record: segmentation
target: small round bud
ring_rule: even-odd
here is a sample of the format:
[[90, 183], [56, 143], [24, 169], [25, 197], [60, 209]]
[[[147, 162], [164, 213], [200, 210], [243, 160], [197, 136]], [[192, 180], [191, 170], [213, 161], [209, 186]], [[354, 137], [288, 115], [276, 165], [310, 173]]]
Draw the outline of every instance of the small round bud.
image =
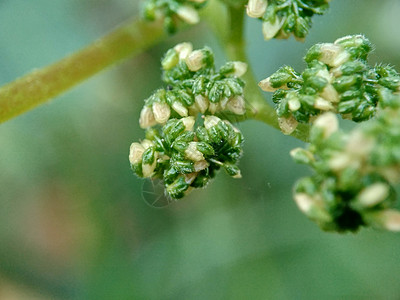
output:
[[376, 205], [384, 201], [389, 195], [390, 190], [388, 185], [384, 183], [380, 182], [379, 182], [368, 186], [361, 191], [358, 195], [357, 198], [357, 202], [364, 207], [371, 207]]
[[195, 172], [199, 172], [207, 168], [208, 166], [209, 168], [209, 163], [205, 160], [199, 160], [201, 161], [196, 161], [194, 164], [194, 168]]
[[248, 16], [252, 18], [259, 18], [263, 16], [267, 8], [267, 0], [249, 0], [246, 10]]
[[246, 111], [245, 102], [243, 97], [238, 95], [236, 96], [235, 96], [228, 101], [226, 106], [228, 110], [234, 113], [239, 115], [243, 115]]
[[297, 127], [298, 123], [298, 122], [291, 114], [288, 118], [284, 117], [282, 117], [278, 118], [278, 120], [279, 126], [283, 134], [288, 135], [289, 135], [294, 132]]
[[280, 21], [278, 16], [276, 16], [273, 22], [268, 21], [264, 21], [262, 25], [262, 29], [264, 38], [265, 40], [269, 40], [273, 38], [280, 30], [284, 22], [284, 19], [281, 20]]
[[309, 151], [302, 148], [296, 148], [292, 150], [291, 149], [290, 154], [295, 161], [295, 162], [305, 164], [310, 164], [310, 163], [315, 161], [315, 159], [312, 153]]
[[129, 160], [132, 165], [136, 164], [140, 162], [141, 162], [143, 154], [145, 150], [143, 146], [141, 144], [137, 143], [132, 143], [130, 147]]
[[331, 112], [327, 112], [317, 117], [315, 121], [313, 126], [320, 128], [323, 130], [323, 134], [324, 138], [327, 138], [337, 131], [339, 127], [338, 120], [335, 114]]
[[153, 102], [152, 108], [153, 114], [156, 122], [162, 124], [166, 123], [170, 117], [170, 108], [168, 104], [164, 103], [155, 102], [154, 104]]
[[269, 92], [273, 92], [279, 89], [279, 87], [277, 88], [272, 87], [270, 79], [270, 77], [267, 78], [262, 80], [261, 80], [258, 85], [264, 91]]
[[188, 116], [190, 117], [186, 117], [179, 120], [183, 123], [183, 124], [185, 128], [186, 131], [192, 131], [195, 123], [195, 118], [192, 116]]
[[230, 75], [237, 76], [237, 77], [241, 77], [243, 75], [247, 72], [248, 65], [246, 63], [238, 61], [234, 61], [233, 63], [234, 71], [233, 73], [230, 73]]
[[348, 61], [350, 57], [349, 53], [346, 51], [340, 46], [334, 44], [328, 43], [324, 43], [326, 44], [321, 44], [320, 49], [321, 53], [319, 58], [319, 62], [320, 61], [332, 67], [337, 67]]
[[204, 59], [205, 57], [202, 50], [195, 50], [188, 55], [185, 61], [189, 69], [189, 70], [194, 72], [199, 70], [203, 67], [205, 66]]
[[181, 117], [185, 117], [188, 116], [188, 109], [179, 101], [175, 101], [172, 105], [173, 110], [177, 112]]
[[202, 95], [196, 95], [195, 98], [195, 104], [198, 110], [203, 114], [205, 113], [209, 106], [209, 100], [207, 98]]
[[318, 109], [325, 111], [328, 111], [333, 109], [333, 107], [331, 103], [323, 98], [319, 97], [318, 97], [315, 99], [314, 106], [317, 110]]
[[208, 130], [212, 127], [216, 126], [221, 120], [221, 119], [215, 116], [206, 116], [204, 121], [204, 125], [207, 130]]
[[196, 24], [199, 22], [200, 18], [198, 13], [196, 9], [193, 7], [189, 5], [181, 5], [176, 12], [179, 17], [184, 21], [189, 24]]
[[139, 124], [142, 129], [147, 128], [156, 125], [156, 121], [153, 114], [152, 109], [152, 108], [148, 106], [144, 106], [140, 113]]
[[191, 43], [187, 42], [183, 42], [183, 43], [178, 44], [173, 48], [179, 55], [179, 59], [182, 60], [186, 59], [189, 54], [193, 51], [193, 46]]

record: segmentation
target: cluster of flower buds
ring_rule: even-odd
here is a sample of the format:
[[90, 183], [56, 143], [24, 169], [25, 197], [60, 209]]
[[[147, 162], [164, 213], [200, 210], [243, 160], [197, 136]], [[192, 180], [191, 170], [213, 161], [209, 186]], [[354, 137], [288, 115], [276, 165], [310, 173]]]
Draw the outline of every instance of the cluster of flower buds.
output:
[[171, 119], [161, 128], [151, 128], [146, 131], [146, 139], [139, 143], [131, 143], [129, 159], [133, 170], [140, 177], [156, 179], [162, 179], [164, 184], [166, 193], [173, 199], [180, 199], [193, 188], [200, 188], [205, 186], [221, 167], [231, 176], [235, 178], [241, 178], [240, 170], [236, 165], [241, 155], [243, 139], [242, 134], [230, 123], [215, 116], [205, 116], [203, 124], [195, 126], [195, 119], [192, 115], [181, 119]]
[[195, 24], [199, 22], [200, 18], [199, 19], [198, 9], [202, 8], [206, 4], [207, 0], [148, 0], [144, 3], [143, 10], [143, 14], [146, 19], [151, 21], [161, 19], [163, 19], [164, 25], [165, 30], [170, 33], [174, 33], [177, 28], [179, 20], [180, 21], [190, 24]]
[[269, 77], [261, 81], [259, 85], [264, 91], [273, 92], [273, 100], [276, 104], [276, 109], [282, 131], [286, 134], [290, 134], [296, 127], [298, 123], [312, 123], [316, 116], [328, 111], [339, 113], [343, 118], [352, 120], [357, 122], [364, 121], [374, 116], [379, 101], [390, 102], [394, 95], [400, 92], [400, 75], [390, 66], [379, 65], [372, 67], [367, 64], [367, 57], [372, 48], [371, 44], [368, 39], [361, 35], [354, 35], [341, 38], [332, 43], [317, 44], [309, 49], [304, 59], [308, 67], [300, 74], [296, 72], [290, 67], [283, 67]]
[[308, 149], [297, 148], [291, 151], [292, 157], [299, 163], [307, 164], [314, 169], [315, 173], [312, 177], [306, 177], [299, 180], [295, 188], [295, 200], [299, 208], [311, 219], [318, 223], [323, 230], [341, 232], [358, 230], [362, 226], [370, 226], [395, 231], [400, 231], [400, 212], [394, 209], [395, 205], [396, 193], [393, 186], [400, 183], [400, 98], [397, 98], [397, 105], [379, 110], [376, 117], [348, 133], [338, 130], [338, 120], [335, 114], [331, 112], [327, 112], [317, 117], [311, 129], [310, 136], [310, 145]]
[[253, 18], [259, 18], [263, 21], [262, 28], [265, 40], [269, 40], [273, 38], [284, 39], [290, 38], [291, 33], [298, 40], [302, 41], [308, 33], [312, 23], [311, 19], [314, 14], [322, 15], [328, 9], [330, 0], [249, 0], [247, 7], [247, 15]]
[[[242, 152], [243, 136], [229, 121], [222, 120], [213, 114], [225, 111], [240, 115], [245, 114], [245, 104], [243, 96], [244, 82], [239, 78], [247, 70], [247, 65], [240, 62], [228, 62], [217, 71], [215, 69], [213, 52], [208, 48], [193, 51], [191, 43], [182, 43], [169, 50], [161, 61], [163, 72], [163, 80], [168, 87], [157, 90], [152, 96], [145, 100], [145, 104], [140, 114], [139, 125], [146, 130], [146, 139], [138, 143], [132, 143], [129, 158], [133, 171], [141, 178], [161, 179], [165, 187], [165, 194], [174, 199], [182, 198], [185, 194], [193, 188], [204, 187], [221, 167], [231, 176], [235, 178], [241, 177], [237, 164]], [[203, 117], [195, 124], [199, 113]]]
[[206, 47], [202, 49], [193, 51], [191, 43], [181, 43], [168, 51], [162, 60], [163, 76], [163, 80], [167, 85], [167, 87], [156, 91], [152, 96], [145, 100], [145, 104], [140, 116], [140, 124], [141, 128], [145, 128], [153, 126], [156, 124], [164, 124], [171, 118], [178, 118], [190, 116], [195, 116], [199, 113], [204, 114], [214, 114], [226, 111], [239, 115], [243, 115], [246, 111], [243, 93], [244, 83], [240, 78], [247, 70], [247, 65], [242, 62], [229, 62], [220, 68], [218, 72], [215, 70], [214, 61], [214, 56], [211, 50]]

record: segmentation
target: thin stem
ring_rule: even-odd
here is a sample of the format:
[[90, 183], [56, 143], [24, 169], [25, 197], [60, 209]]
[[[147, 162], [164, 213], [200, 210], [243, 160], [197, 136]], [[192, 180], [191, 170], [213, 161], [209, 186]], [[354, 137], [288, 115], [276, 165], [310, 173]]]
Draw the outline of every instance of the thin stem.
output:
[[79, 51], [53, 64], [36, 71], [34, 71], [0, 88], [0, 123], [19, 115], [60, 94], [76, 85], [116, 62], [131, 55], [135, 55], [139, 53], [150, 46], [155, 44], [165, 36], [161, 22], [147, 22], [140, 19], [135, 19], [119, 26], [118, 28]]

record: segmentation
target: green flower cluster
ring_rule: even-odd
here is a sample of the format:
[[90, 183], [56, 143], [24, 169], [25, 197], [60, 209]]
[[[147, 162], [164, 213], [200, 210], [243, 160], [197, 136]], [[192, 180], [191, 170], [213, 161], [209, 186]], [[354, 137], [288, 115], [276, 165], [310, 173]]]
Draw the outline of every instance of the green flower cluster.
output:
[[284, 39], [289, 38], [291, 34], [298, 40], [304, 40], [304, 39], [308, 33], [312, 23], [311, 17], [316, 14], [321, 15], [328, 9], [330, 0], [249, 0], [247, 7], [247, 14], [253, 18], [260, 18], [263, 22], [262, 28], [265, 41], [273, 38]]
[[242, 153], [243, 136], [232, 124], [215, 116], [205, 116], [203, 124], [195, 127], [195, 118], [191, 116], [180, 119], [170, 119], [161, 129], [152, 128], [147, 130], [146, 139], [139, 143], [133, 143], [130, 148], [130, 153], [129, 157], [132, 168], [139, 177], [158, 178], [163, 180], [166, 193], [175, 200], [181, 198], [193, 188], [200, 188], [205, 186], [221, 167], [231, 176], [235, 178], [241, 178], [240, 170], [236, 165]]
[[367, 58], [372, 46], [368, 39], [361, 35], [354, 35], [341, 38], [332, 43], [317, 44], [309, 49], [304, 59], [308, 67], [300, 74], [296, 72], [290, 67], [286, 66], [281, 68], [271, 76], [261, 81], [259, 85], [265, 91], [274, 92], [273, 100], [276, 104], [276, 109], [283, 132], [289, 134], [296, 128], [298, 122], [303, 123], [310, 123], [320, 114], [327, 111], [338, 113], [345, 119], [350, 119], [357, 122], [364, 121], [374, 116], [378, 101], [390, 101], [393, 94], [400, 92], [400, 76], [392, 67], [383, 65], [372, 67], [367, 64]]
[[199, 22], [200, 18], [197, 10], [201, 8], [206, 4], [207, 0], [148, 0], [144, 2], [143, 9], [143, 16], [148, 20], [152, 21], [158, 19], [163, 19], [164, 27], [167, 32], [172, 34], [176, 31], [179, 21], [181, 21], [190, 24], [195, 24]]
[[195, 117], [198, 113], [205, 114], [213, 114], [224, 111], [228, 111], [238, 115], [242, 115], [246, 112], [243, 94], [244, 82], [239, 78], [247, 71], [247, 64], [240, 62], [229, 62], [220, 68], [218, 72], [215, 70], [214, 61], [214, 56], [211, 50], [206, 47], [202, 49], [193, 51], [191, 43], [182, 43], [169, 50], [168, 50], [161, 62], [163, 70], [163, 80], [168, 86], [158, 90], [151, 96], [145, 100], [145, 105], [141, 112], [140, 125], [143, 129], [157, 124], [164, 124], [168, 119], [186, 117], [191, 115]]
[[[239, 77], [246, 71], [247, 65], [240, 62], [228, 62], [217, 71], [215, 69], [213, 52], [208, 48], [193, 51], [191, 43], [182, 43], [167, 51], [161, 62], [163, 70], [163, 80], [168, 87], [157, 90], [152, 96], [145, 100], [145, 104], [140, 114], [139, 124], [142, 128], [146, 128], [146, 139], [138, 143], [131, 143], [129, 159], [133, 170], [139, 177], [155, 179], [161, 179], [165, 187], [165, 192], [170, 198], [177, 199], [182, 198], [190, 189], [204, 187], [221, 167], [231, 176], [235, 178], [241, 177], [237, 163], [242, 153], [243, 135], [229, 122], [213, 115], [225, 111], [229, 111], [235, 114], [245, 114], [245, 105], [243, 94], [244, 83]], [[200, 113], [203, 117], [196, 122], [196, 118]]]
[[310, 145], [307, 150], [300, 148], [292, 150], [291, 154], [298, 163], [306, 164], [313, 168], [315, 172], [314, 176], [303, 178], [297, 182], [295, 189], [295, 199], [300, 209], [311, 219], [318, 223], [323, 230], [341, 232], [358, 230], [362, 226], [370, 226], [395, 231], [400, 231], [400, 212], [394, 209], [396, 196], [394, 185], [400, 183], [400, 98], [393, 97], [390, 106], [379, 110], [376, 117], [347, 134], [339, 130], [337, 116], [331, 112], [324, 113], [315, 120], [310, 133]]

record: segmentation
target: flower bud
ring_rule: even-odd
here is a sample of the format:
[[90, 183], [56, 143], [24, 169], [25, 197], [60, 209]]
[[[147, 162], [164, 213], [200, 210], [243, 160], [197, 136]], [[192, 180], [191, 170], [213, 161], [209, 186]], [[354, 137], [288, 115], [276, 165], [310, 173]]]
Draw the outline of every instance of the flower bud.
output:
[[205, 58], [205, 56], [202, 50], [195, 50], [188, 55], [185, 61], [189, 69], [189, 70], [194, 72], [199, 70], [203, 67], [205, 66], [204, 60]]
[[130, 147], [129, 160], [132, 165], [137, 164], [140, 162], [141, 162], [143, 154], [145, 150], [144, 148], [141, 144], [137, 143], [132, 143]]
[[245, 102], [243, 97], [238, 95], [236, 95], [228, 101], [226, 106], [228, 110], [238, 115], [243, 115], [246, 111]]
[[176, 12], [179, 17], [185, 22], [189, 24], [196, 24], [199, 22], [200, 18], [198, 13], [196, 9], [193, 7], [189, 5], [181, 5]]
[[309, 151], [302, 148], [296, 148], [292, 150], [291, 149], [290, 154], [296, 163], [306, 164], [310, 164], [311, 162], [315, 161], [315, 159], [312, 153]]
[[204, 125], [207, 130], [208, 130], [212, 127], [216, 126], [221, 120], [221, 119], [215, 116], [206, 116], [204, 121]]
[[195, 172], [199, 172], [207, 168], [208, 166], [209, 168], [209, 163], [205, 160], [199, 160], [201, 161], [196, 161], [194, 164], [194, 168]]
[[173, 49], [169, 49], [163, 58], [161, 62], [162, 68], [165, 70], [169, 70], [176, 66], [178, 64], [179, 60], [179, 53]]
[[195, 123], [195, 118], [192, 116], [188, 116], [190, 117], [186, 117], [179, 120], [183, 123], [183, 124], [185, 128], [186, 131], [190, 131], [194, 129], [193, 128]]
[[198, 150], [197, 149], [197, 142], [190, 142], [186, 150], [185, 151], [185, 157], [195, 162], [199, 161], [204, 160], [204, 157], [202, 153]]
[[263, 16], [266, 10], [267, 6], [267, 0], [249, 0], [246, 10], [248, 16], [252, 18], [259, 18]]
[[378, 182], [368, 186], [365, 188], [358, 194], [357, 199], [357, 203], [358, 203], [364, 207], [371, 207], [376, 205], [384, 201], [389, 195], [390, 189], [388, 185], [382, 182]]
[[320, 46], [320, 50], [321, 52], [320, 56], [318, 60], [332, 67], [337, 67], [348, 61], [350, 57], [349, 53], [346, 51], [340, 46], [333, 44], [329, 43], [325, 43]]
[[188, 110], [180, 101], [176, 101], [172, 104], [172, 108], [182, 117], [184, 117], [188, 116]]
[[169, 120], [170, 116], [170, 108], [168, 104], [164, 103], [155, 102], [152, 106], [152, 111], [156, 122], [162, 124], [166, 123]]
[[284, 22], [284, 19], [281, 20], [280, 21], [278, 16], [275, 16], [275, 18], [273, 22], [269, 21], [264, 21], [262, 25], [262, 29], [264, 38], [265, 40], [269, 40], [271, 39], [278, 33], [282, 26]]
[[323, 138], [327, 138], [337, 131], [339, 126], [338, 121], [338, 120], [335, 114], [331, 112], [328, 112], [318, 116], [313, 125], [314, 126], [323, 130]]
[[331, 103], [323, 98], [319, 97], [318, 96], [315, 100], [314, 104], [313, 106], [317, 109], [323, 110], [324, 111], [328, 111], [333, 109], [333, 107]]
[[293, 115], [288, 116], [290, 117], [282, 117], [278, 118], [278, 123], [281, 130], [283, 134], [288, 135], [289, 135], [294, 132], [297, 127], [298, 123], [298, 122], [293, 116]]
[[152, 109], [152, 108], [148, 106], [144, 106], [140, 113], [139, 124], [142, 129], [147, 128], [156, 125], [156, 121], [153, 114]]

